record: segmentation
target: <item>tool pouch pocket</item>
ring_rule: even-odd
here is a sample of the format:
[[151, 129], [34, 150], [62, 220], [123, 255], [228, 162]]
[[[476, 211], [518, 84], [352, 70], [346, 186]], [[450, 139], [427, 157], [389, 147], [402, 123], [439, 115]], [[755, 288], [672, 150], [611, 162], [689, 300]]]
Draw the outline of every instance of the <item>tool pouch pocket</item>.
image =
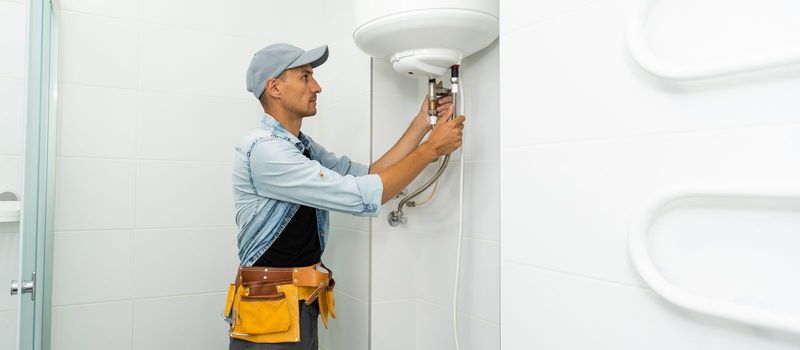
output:
[[242, 285], [234, 300], [234, 323], [231, 331], [238, 334], [257, 335], [269, 334], [279, 332], [286, 332], [290, 327], [292, 323], [289, 304], [285, 293], [278, 291], [275, 284], [246, 284]]
[[225, 306], [224, 310], [222, 314], [224, 318], [228, 323], [232, 323], [231, 319], [231, 315], [233, 310], [233, 305], [236, 294], [236, 284], [229, 284], [228, 290], [227, 292]]

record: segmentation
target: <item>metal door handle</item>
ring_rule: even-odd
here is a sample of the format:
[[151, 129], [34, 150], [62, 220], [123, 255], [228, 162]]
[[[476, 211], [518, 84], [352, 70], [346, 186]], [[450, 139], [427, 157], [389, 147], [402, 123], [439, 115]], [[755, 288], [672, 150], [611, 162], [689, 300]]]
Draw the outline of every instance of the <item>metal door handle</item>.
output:
[[[21, 294], [31, 293], [31, 299], [35, 301], [35, 271], [32, 275], [32, 280], [28, 281], [23, 280], [21, 288]], [[20, 293], [20, 283], [16, 280], [11, 280], [11, 287], [10, 291], [11, 295], [15, 295]]]

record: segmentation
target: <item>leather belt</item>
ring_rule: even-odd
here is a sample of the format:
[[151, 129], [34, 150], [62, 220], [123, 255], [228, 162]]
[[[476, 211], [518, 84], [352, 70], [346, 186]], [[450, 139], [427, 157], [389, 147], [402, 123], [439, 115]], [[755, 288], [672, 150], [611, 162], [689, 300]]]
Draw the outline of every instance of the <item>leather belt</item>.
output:
[[[332, 271], [320, 262], [320, 263], [305, 267], [239, 267], [235, 281], [237, 286], [241, 285], [248, 288], [263, 289], [272, 289], [281, 284], [292, 284], [299, 287], [310, 287], [315, 289], [305, 301], [305, 305], [311, 305], [323, 290], [332, 291], [335, 285], [335, 282], [332, 277]], [[322, 267], [325, 271], [319, 271], [316, 267]]]

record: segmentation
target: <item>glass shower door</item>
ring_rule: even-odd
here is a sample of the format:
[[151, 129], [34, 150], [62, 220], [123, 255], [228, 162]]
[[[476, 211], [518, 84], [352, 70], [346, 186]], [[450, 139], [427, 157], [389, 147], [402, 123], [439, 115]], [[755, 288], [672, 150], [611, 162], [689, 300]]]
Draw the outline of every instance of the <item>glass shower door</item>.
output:
[[0, 29], [4, 34], [0, 40], [0, 137], [0, 254], [0, 275], [10, 288], [10, 293], [0, 298], [0, 350], [23, 349], [48, 349], [50, 288], [50, 267], [44, 258], [52, 240], [53, 179], [55, 136], [55, 99], [57, 11], [57, 3], [46, 0], [0, 1]]

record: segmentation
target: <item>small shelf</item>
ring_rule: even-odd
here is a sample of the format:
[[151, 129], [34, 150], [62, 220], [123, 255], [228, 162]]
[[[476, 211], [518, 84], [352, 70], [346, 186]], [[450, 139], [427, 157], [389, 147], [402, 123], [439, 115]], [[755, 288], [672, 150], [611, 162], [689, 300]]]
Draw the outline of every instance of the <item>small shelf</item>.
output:
[[0, 201], [0, 223], [16, 222], [20, 222], [20, 201]]

